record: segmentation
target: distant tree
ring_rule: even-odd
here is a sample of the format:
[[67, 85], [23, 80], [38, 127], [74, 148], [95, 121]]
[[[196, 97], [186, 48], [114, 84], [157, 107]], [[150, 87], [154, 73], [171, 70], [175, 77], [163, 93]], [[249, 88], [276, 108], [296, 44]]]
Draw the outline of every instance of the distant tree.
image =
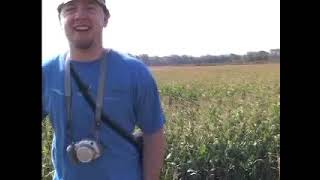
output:
[[230, 58], [231, 62], [240, 62], [241, 58], [241, 56], [236, 54], [230, 54]]
[[[146, 64], [151, 66], [156, 65], [175, 65], [192, 64], [196, 65], [211, 64], [221, 64], [238, 63], [259, 62], [266, 61], [270, 61], [279, 62], [280, 58], [280, 49], [272, 49], [271, 48], [270, 53], [265, 51], [258, 51], [254, 52], [252, 51], [248, 52], [244, 55], [239, 55], [231, 53], [231, 54], [215, 56], [211, 55], [204, 55], [199, 57], [195, 57], [186, 55], [178, 55], [172, 54], [174, 55], [160, 57], [158, 56], [150, 56], [147, 54], [142, 54], [138, 56], [134, 56], [136, 57], [140, 59]], [[135, 55], [130, 54], [128, 55], [133, 56]]]
[[142, 59], [143, 62], [147, 65], [151, 65], [151, 62], [149, 60], [149, 56], [146, 54], [142, 54], [138, 56], [141, 60]]
[[269, 55], [271, 59], [280, 59], [280, 49], [271, 49], [270, 51], [270, 55]]
[[256, 60], [268, 60], [269, 54], [268, 52], [264, 51], [259, 51], [258, 54], [258, 59]]

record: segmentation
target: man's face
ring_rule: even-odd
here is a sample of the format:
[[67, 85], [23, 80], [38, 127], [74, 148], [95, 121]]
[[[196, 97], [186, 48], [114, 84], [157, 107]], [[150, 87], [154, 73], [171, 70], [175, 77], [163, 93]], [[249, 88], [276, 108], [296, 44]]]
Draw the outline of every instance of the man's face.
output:
[[103, 28], [107, 25], [108, 20], [108, 16], [105, 15], [101, 6], [94, 0], [73, 0], [64, 5], [62, 8], [60, 16], [60, 21], [70, 45], [75, 48], [82, 49], [86, 49], [102, 44], [102, 32]]

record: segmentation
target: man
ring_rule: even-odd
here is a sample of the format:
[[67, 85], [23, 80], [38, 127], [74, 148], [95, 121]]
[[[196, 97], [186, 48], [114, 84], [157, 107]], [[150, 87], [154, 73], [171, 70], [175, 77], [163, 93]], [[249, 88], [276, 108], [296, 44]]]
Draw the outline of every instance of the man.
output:
[[[43, 117], [48, 115], [54, 130], [54, 137], [52, 145], [52, 161], [55, 169], [54, 180], [155, 180], [159, 179], [165, 151], [164, 123], [165, 119], [161, 106], [156, 83], [150, 72], [142, 62], [130, 56], [122, 54], [112, 49], [104, 49], [102, 45], [102, 36], [103, 28], [107, 26], [110, 15], [104, 0], [64, 0], [58, 7], [59, 19], [69, 43], [69, 50], [65, 54], [61, 54], [45, 62], [42, 67], [43, 75], [42, 95], [43, 99]], [[128, 133], [132, 133], [137, 125], [143, 133], [143, 149], [141, 162], [138, 150], [112, 128], [105, 123], [98, 126], [100, 111], [92, 110], [77, 85], [74, 78], [70, 74], [70, 65], [77, 72], [81, 80], [88, 86], [96, 104], [107, 116]], [[84, 141], [91, 138], [92, 141]], [[101, 77], [106, 77], [102, 81]], [[98, 104], [100, 99], [100, 107]]]

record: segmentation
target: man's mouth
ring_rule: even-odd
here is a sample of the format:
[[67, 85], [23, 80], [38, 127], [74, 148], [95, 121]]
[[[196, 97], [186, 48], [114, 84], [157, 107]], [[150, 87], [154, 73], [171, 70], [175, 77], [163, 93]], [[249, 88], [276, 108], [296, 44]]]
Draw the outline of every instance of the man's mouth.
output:
[[76, 26], [75, 25], [74, 30], [79, 31], [87, 31], [91, 28], [89, 26], [81, 25], [77, 25], [79, 26]]

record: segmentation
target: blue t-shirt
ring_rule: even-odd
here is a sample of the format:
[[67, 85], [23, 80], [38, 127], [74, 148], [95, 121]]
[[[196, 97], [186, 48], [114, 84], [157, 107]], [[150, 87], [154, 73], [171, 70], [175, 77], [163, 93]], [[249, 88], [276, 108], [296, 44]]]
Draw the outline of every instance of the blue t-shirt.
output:
[[[74, 165], [69, 159], [66, 149], [70, 143], [67, 134], [67, 122], [66, 109], [64, 95], [64, 53], [43, 63], [42, 68], [43, 78], [42, 82], [43, 116], [48, 115], [54, 130], [54, 136], [52, 144], [52, 162], [55, 169], [54, 180], [86, 180], [90, 179], [99, 180], [140, 180], [142, 176], [142, 168], [139, 162], [139, 156], [136, 148], [119, 135], [113, 129], [102, 123], [100, 130], [100, 140], [105, 148], [102, 156], [91, 163]], [[129, 133], [134, 131], [135, 126], [138, 126], [143, 132], [148, 134], [153, 133], [162, 128], [165, 122], [165, 118], [162, 110], [158, 91], [156, 83], [150, 71], [142, 62], [135, 58], [112, 50], [105, 55], [107, 74], [103, 103], [103, 110], [108, 116]], [[94, 126], [94, 114], [80, 92], [73, 79], [72, 82], [72, 128], [74, 141], [77, 141], [89, 137]], [[89, 86], [90, 92], [96, 98], [101, 60], [96, 61], [86, 62], [81, 62], [71, 61], [83, 82]]]

